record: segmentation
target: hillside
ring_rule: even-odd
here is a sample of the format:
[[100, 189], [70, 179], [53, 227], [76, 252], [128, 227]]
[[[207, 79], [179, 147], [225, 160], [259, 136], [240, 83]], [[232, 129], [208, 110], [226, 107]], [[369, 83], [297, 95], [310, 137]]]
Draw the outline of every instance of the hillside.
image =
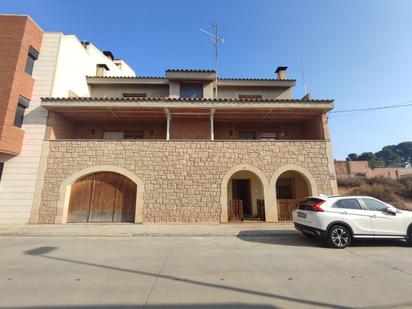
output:
[[369, 178], [357, 177], [338, 177], [338, 186], [339, 194], [344, 195], [364, 195], [371, 196], [384, 201], [397, 207], [400, 209], [412, 210], [412, 177], [408, 177], [396, 180], [380, 177]]

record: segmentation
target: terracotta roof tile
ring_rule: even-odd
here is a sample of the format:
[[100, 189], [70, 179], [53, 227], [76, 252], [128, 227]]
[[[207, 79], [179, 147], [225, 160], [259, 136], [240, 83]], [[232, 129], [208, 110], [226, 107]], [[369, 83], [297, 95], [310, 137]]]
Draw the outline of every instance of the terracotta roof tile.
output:
[[216, 73], [216, 71], [215, 70], [205, 69], [167, 69], [166, 72], [192, 72], [209, 73]]
[[[111, 79], [167, 79], [166, 77], [158, 76], [87, 76], [87, 78]], [[226, 81], [224, 80], [243, 81], [287, 81], [291, 82], [292, 81], [296, 81], [296, 79], [280, 79], [260, 78], [233, 78], [227, 77], [229, 78], [217, 78], [218, 82], [219, 80]]]
[[179, 102], [183, 101], [198, 102], [234, 102], [232, 103], [244, 102], [253, 103], [276, 102], [307, 103], [330, 103], [334, 101], [332, 100], [325, 99], [319, 100], [313, 100], [305, 101], [307, 100], [289, 99], [268, 99], [246, 98], [238, 99], [240, 98], [220, 98], [216, 99], [212, 98], [181, 98], [159, 97], [98, 97], [43, 97], [42, 100], [45, 101], [169, 101], [167, 102], [174, 101]]

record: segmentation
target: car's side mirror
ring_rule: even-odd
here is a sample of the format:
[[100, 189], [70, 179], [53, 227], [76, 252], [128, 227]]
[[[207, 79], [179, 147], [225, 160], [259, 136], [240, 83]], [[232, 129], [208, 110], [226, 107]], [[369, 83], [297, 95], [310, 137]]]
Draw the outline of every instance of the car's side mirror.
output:
[[396, 209], [392, 207], [388, 207], [385, 209], [385, 213], [386, 212], [391, 215], [396, 215], [397, 213]]

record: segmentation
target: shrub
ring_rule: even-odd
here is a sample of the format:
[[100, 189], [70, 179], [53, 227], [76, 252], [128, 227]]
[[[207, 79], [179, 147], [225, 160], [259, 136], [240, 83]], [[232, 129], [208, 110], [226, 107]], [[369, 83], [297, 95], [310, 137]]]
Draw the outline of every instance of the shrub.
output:
[[391, 187], [390, 186], [377, 183], [371, 184], [365, 183], [359, 187], [355, 188], [351, 191], [351, 195], [360, 195], [371, 196], [378, 199], [390, 204], [400, 209], [406, 209], [406, 205], [395, 196]]
[[386, 187], [391, 187], [394, 189], [399, 189], [401, 185], [400, 185], [398, 181], [393, 179], [381, 176], [377, 176], [379, 177], [374, 177], [365, 179], [366, 183], [370, 185], [376, 184], [380, 184], [385, 186]]
[[408, 182], [407, 182], [397, 193], [402, 196], [409, 199], [412, 199], [412, 181]]
[[356, 177], [339, 177], [338, 176], [337, 181], [338, 186], [350, 188], [359, 187], [360, 185], [364, 183], [364, 178]]

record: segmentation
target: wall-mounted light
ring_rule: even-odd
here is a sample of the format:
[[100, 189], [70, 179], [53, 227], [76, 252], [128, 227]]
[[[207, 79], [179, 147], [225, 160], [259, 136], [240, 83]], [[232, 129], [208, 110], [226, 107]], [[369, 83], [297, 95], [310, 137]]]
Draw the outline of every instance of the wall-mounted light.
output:
[[95, 131], [96, 130], [92, 129], [90, 131], [92, 135], [95, 135]]
[[231, 137], [233, 134], [233, 130], [229, 130], [229, 133]]
[[154, 130], [153, 129], [150, 131], [150, 135], [153, 135], [154, 134]]

